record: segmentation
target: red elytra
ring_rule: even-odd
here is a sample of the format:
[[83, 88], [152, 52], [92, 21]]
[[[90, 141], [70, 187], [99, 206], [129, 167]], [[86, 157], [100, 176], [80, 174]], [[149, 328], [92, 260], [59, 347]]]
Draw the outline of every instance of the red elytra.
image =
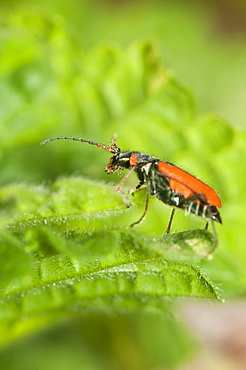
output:
[[181, 186], [187, 187], [194, 194], [199, 193], [203, 194], [204, 196], [211, 205], [221, 208], [222, 205], [219, 197], [215, 190], [194, 176], [178, 167], [167, 162], [161, 161], [158, 164], [158, 171], [164, 175], [164, 176], [168, 177], [173, 180], [170, 183], [170, 187], [174, 190], [179, 192], [186, 197], [191, 196], [192, 194], [188, 195], [183, 194], [184, 188]]

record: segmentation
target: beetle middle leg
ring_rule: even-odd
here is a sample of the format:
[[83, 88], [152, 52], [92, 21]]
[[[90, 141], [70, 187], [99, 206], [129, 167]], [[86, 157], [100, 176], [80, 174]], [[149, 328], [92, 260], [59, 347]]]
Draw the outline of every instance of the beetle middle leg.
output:
[[[144, 218], [148, 210], [149, 198], [150, 194], [147, 188], [146, 194], [146, 198], [144, 212], [142, 216], [141, 216], [139, 220], [131, 224], [130, 227], [136, 226], [135, 225], [140, 223]], [[142, 184], [141, 185], [139, 184], [140, 185], [139, 187], [139, 189]]]

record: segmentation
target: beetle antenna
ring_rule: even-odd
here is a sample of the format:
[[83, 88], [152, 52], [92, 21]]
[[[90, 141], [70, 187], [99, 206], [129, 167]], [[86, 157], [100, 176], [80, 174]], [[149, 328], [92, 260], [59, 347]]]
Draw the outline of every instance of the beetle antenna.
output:
[[120, 148], [117, 147], [115, 143], [116, 139], [116, 135], [114, 135], [112, 139], [109, 147], [103, 144], [98, 143], [80, 138], [65, 136], [61, 136], [48, 139], [41, 142], [40, 145], [44, 144], [50, 141], [58, 140], [63, 139], [72, 140], [76, 141], [85, 142], [91, 145], [94, 145], [107, 151], [108, 152], [115, 154], [119, 152], [120, 152]]
[[117, 134], [115, 133], [112, 138], [110, 144], [109, 148], [113, 149], [112, 150], [112, 153], [117, 153], [121, 151], [120, 148], [117, 147], [116, 143], [115, 143], [117, 138]]

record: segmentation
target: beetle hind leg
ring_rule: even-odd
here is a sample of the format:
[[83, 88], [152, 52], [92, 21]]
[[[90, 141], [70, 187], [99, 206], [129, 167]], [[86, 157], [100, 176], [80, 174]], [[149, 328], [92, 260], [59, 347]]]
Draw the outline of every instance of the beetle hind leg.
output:
[[209, 221], [206, 221], [206, 223], [204, 229], [207, 230], [208, 230]]
[[165, 233], [168, 234], [170, 233], [172, 223], [175, 211], [175, 208], [173, 208], [169, 219], [167, 227]]

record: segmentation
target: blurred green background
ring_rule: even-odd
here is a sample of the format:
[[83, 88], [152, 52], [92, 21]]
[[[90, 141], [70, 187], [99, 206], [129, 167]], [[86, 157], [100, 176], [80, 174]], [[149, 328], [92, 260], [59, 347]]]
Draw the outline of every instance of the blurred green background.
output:
[[[0, 182], [3, 187], [13, 183], [37, 184], [50, 183], [61, 176], [82, 175], [95, 180], [118, 182], [119, 176], [109, 177], [104, 174], [104, 168], [108, 161], [108, 154], [83, 144], [68, 142], [57, 142], [39, 146], [40, 141], [58, 135], [78, 136], [108, 145], [112, 134], [118, 133], [118, 145], [124, 150], [139, 150], [172, 162], [192, 172], [219, 191], [223, 204], [221, 212], [224, 226], [217, 226], [220, 245], [212, 261], [199, 264], [221, 289], [222, 296], [228, 298], [244, 298], [246, 281], [245, 264], [245, 218], [246, 184], [245, 173], [246, 157], [245, 153], [246, 77], [246, 44], [245, 1], [117, 1], [95, 0], [13, 1], [0, 1], [0, 126], [1, 130], [0, 169]], [[27, 337], [3, 349], [0, 356], [2, 369], [25, 369], [145, 369], [174, 368], [189, 363], [199, 347], [182, 320], [171, 317], [160, 318], [146, 313], [118, 315], [88, 312], [84, 317], [60, 323], [39, 333]], [[148, 218], [138, 228], [144, 233], [161, 232], [170, 212], [154, 200]], [[175, 221], [175, 231], [201, 226], [201, 222], [179, 212]], [[134, 177], [128, 186], [136, 185]]]

